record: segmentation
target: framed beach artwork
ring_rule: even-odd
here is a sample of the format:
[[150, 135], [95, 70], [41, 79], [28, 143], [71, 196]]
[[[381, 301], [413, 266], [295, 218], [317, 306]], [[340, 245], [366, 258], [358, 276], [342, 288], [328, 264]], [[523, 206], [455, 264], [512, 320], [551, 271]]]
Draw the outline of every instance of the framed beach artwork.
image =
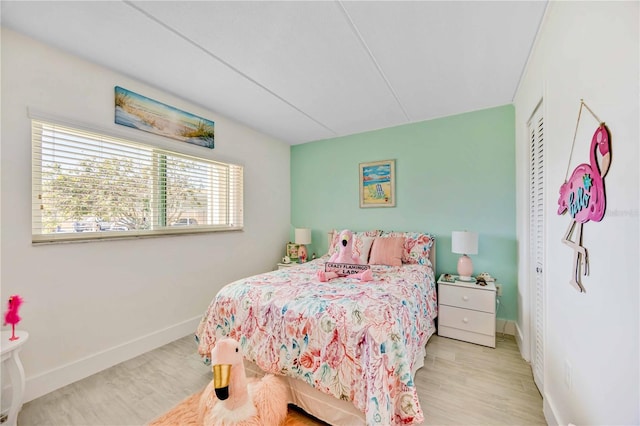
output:
[[214, 148], [214, 122], [159, 102], [123, 88], [115, 86], [115, 123], [184, 142], [212, 149]]
[[379, 207], [395, 207], [395, 160], [380, 161], [365, 163], [360, 163], [359, 168], [360, 169], [359, 178], [360, 208]]

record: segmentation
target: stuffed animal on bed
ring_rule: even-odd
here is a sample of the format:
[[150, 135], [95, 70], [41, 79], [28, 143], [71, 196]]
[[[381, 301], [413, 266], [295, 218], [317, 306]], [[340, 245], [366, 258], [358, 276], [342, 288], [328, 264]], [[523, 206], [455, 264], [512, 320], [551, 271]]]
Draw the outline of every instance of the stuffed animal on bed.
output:
[[260, 379], [246, 377], [242, 352], [239, 344], [235, 339], [227, 338], [218, 341], [211, 352], [211, 360], [213, 372], [213, 380], [205, 389], [201, 397], [199, 407], [199, 418], [203, 426], [277, 426], [283, 424], [287, 415], [288, 389], [281, 379], [271, 374], [266, 375]]
[[[353, 244], [354, 240], [353, 233], [348, 230], [342, 230], [339, 235], [339, 251], [333, 254], [329, 259], [329, 263], [361, 264], [358, 257], [353, 252]], [[347, 276], [359, 279], [364, 282], [371, 281], [373, 277], [371, 270], [369, 269], [362, 272], [354, 274], [342, 274], [330, 271], [328, 272], [321, 270], [317, 272], [317, 277], [321, 282], [325, 282], [333, 278], [340, 276]]]

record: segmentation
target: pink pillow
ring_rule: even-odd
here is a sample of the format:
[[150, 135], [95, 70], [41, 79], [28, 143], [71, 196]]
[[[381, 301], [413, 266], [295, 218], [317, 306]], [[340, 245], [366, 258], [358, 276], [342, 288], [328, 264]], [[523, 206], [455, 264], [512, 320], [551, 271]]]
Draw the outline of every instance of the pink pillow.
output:
[[429, 265], [430, 251], [433, 245], [435, 239], [431, 234], [416, 232], [403, 232], [385, 231], [379, 236], [383, 238], [388, 237], [404, 237], [402, 263], [415, 264]]
[[385, 265], [392, 266], [402, 266], [402, 261], [404, 238], [402, 237], [387, 237], [385, 238], [377, 238], [374, 240], [370, 255], [369, 264]]

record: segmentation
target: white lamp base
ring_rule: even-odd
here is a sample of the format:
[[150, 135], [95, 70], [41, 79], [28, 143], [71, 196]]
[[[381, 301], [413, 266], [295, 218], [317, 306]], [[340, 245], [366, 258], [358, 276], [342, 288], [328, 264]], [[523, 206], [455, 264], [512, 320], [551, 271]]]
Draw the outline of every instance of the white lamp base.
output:
[[472, 280], [471, 276], [473, 272], [473, 266], [471, 258], [465, 254], [459, 258], [457, 266], [457, 270], [460, 280], [465, 281], [470, 281]]

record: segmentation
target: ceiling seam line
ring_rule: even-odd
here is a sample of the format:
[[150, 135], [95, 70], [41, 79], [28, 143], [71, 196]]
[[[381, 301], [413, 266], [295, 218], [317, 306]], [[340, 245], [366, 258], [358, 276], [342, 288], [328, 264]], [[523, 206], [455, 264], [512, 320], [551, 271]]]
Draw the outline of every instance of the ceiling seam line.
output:
[[540, 30], [548, 15], [550, 6], [550, 2], [546, 2], [545, 9], [539, 22], [537, 27], [535, 36], [532, 41], [529, 50], [526, 60], [522, 69], [516, 86], [511, 99], [513, 104], [515, 101], [516, 96], [525, 77], [529, 63], [531, 62], [534, 54], [534, 51], [537, 45], [537, 42], [540, 37]]
[[362, 35], [348, 13], [346, 9], [340, 0], [336, 0], [336, 2], [339, 6], [348, 23], [358, 39], [360, 43], [370, 58], [372, 62], [398, 104], [408, 122], [411, 122], [411, 118], [404, 107], [397, 94], [380, 65], [365, 41]]
[[330, 132], [335, 136], [338, 136], [337, 132], [311, 116], [298, 107], [293, 104], [257, 81], [216, 55], [178, 31], [174, 29], [149, 13], [141, 9], [135, 5], [129, 0], [122, 0], [124, 4], [129, 6], [167, 30], [171, 32], [227, 67], [247, 80], [265, 91], [292, 108], [314, 122]]

